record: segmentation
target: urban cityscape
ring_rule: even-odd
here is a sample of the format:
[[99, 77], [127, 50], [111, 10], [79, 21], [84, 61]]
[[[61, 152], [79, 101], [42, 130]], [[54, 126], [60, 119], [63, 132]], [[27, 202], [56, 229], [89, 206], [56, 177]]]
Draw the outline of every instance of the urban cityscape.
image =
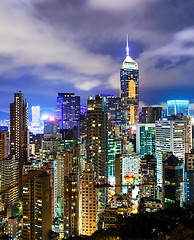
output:
[[[18, 57], [18, 66], [14, 65], [0, 47], [0, 61], [3, 69], [6, 60], [13, 66], [14, 71], [0, 79], [0, 99], [4, 99], [0, 102], [0, 239], [21, 240], [59, 240], [67, 239], [122, 240], [142, 239], [155, 240], [190, 240], [194, 239], [194, 130], [193, 105], [190, 90], [193, 94], [193, 86], [188, 84], [190, 89], [185, 94], [183, 85], [174, 86], [175, 92], [183, 92], [179, 97], [169, 91], [173, 89], [167, 79], [163, 86], [159, 79], [158, 88], [164, 89], [166, 97], [158, 90], [154, 91], [150, 86], [158, 79], [153, 79], [143, 84], [146, 78], [145, 67], [141, 70], [143, 56], [132, 54], [142, 48], [133, 43], [134, 39], [125, 30], [119, 49], [124, 49], [119, 54], [119, 64], [113, 64], [114, 72], [107, 67], [112, 61], [107, 53], [105, 58], [96, 53], [90, 54], [84, 49], [82, 54], [91, 57], [87, 61], [80, 59], [81, 53], [68, 56], [69, 66], [78, 70], [78, 80], [66, 81], [60, 86], [59, 75], [63, 74], [59, 51], [55, 51], [60, 60], [56, 60], [52, 49], [47, 49], [48, 55], [40, 51], [37, 62], [41, 65], [44, 57], [48, 58], [53, 54], [53, 63], [44, 59], [48, 66], [34, 66], [32, 53], [25, 55], [23, 63]], [[47, 9], [45, 2], [38, 0], [34, 3], [23, 1], [15, 5], [9, 0], [5, 3], [0, 4], [0, 12], [6, 7], [10, 7], [13, 19], [17, 19], [16, 26], [28, 10], [35, 17], [35, 11], [42, 11], [42, 16], [50, 16], [50, 11], [58, 10], [56, 16], [63, 19], [63, 11], [66, 7], [73, 12], [76, 4], [84, 11], [94, 8], [98, 13], [108, 11], [106, 3], [90, 4], [83, 5], [78, 1], [59, 5], [49, 2]], [[163, 64], [164, 59], [157, 63], [156, 69], [161, 67], [168, 70], [188, 63], [189, 59], [184, 58]], [[108, 77], [100, 82], [96, 79], [89, 79], [90, 76], [105, 76], [100, 62], [108, 61], [104, 69], [111, 72]], [[192, 44], [188, 37], [194, 36], [193, 26], [189, 29], [187, 25], [187, 33], [176, 35]], [[44, 78], [45, 83], [38, 85], [29, 94], [33, 77]], [[43, 98], [49, 84], [53, 90], [47, 99], [52, 97], [55, 101], [51, 103]], [[125, 7], [120, 7], [113, 1], [112, 11], [125, 11]], [[128, 4], [125, 0], [121, 0], [131, 11], [140, 3]], [[12, 84], [13, 90], [6, 90], [5, 80]], [[166, 55], [169, 47], [174, 47], [167, 44], [162, 50]], [[8, 104], [9, 98], [3, 95], [8, 91], [12, 98]], [[140, 0], [142, 13], [147, 8]], [[180, 6], [168, 5], [177, 9], [184, 4], [180, 1]], [[150, 90], [143, 91], [148, 83]], [[10, 105], [8, 109], [4, 110], [4, 104]], [[48, 76], [41, 76], [46, 69]], [[189, 79], [186, 70], [182, 74]], [[66, 79], [70, 76], [66, 68]], [[107, 88], [103, 81], [112, 87]], [[28, 64], [27, 55], [32, 62]], [[12, 77], [16, 83], [9, 82]], [[152, 105], [146, 99], [152, 99]], [[56, 78], [56, 89], [53, 77]], [[22, 53], [21, 47], [17, 54]], [[18, 31], [18, 36], [23, 33]], [[79, 65], [85, 67], [79, 69]], [[40, 29], [45, 29], [42, 25]], [[4, 74], [0, 71], [0, 76]]]

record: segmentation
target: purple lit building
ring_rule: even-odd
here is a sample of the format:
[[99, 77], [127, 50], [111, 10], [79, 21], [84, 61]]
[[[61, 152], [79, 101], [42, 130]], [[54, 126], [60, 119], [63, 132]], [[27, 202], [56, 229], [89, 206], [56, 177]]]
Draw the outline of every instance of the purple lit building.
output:
[[76, 126], [78, 130], [78, 138], [80, 135], [80, 96], [75, 96], [74, 93], [58, 93], [57, 102], [57, 116], [60, 122], [60, 129], [73, 129], [74, 126]]

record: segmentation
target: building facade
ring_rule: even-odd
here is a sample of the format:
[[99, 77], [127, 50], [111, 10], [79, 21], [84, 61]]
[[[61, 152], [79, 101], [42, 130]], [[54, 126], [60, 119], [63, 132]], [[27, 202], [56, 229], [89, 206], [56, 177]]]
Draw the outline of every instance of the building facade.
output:
[[120, 71], [120, 87], [121, 107], [121, 125], [123, 129], [122, 131], [124, 135], [128, 135], [127, 134], [129, 130], [130, 126], [135, 124], [138, 122], [138, 118], [139, 112], [138, 113], [139, 105], [139, 75], [138, 64], [129, 56], [129, 52], [128, 43], [127, 41], [127, 48], [126, 57], [124, 61], [123, 62], [122, 67]]
[[80, 136], [80, 96], [75, 96], [74, 93], [58, 93], [57, 102], [57, 116], [60, 122], [60, 129], [73, 129], [74, 126], [76, 126], [78, 130], [78, 136]]
[[[87, 135], [86, 139], [87, 147], [87, 161], [91, 163], [94, 167], [94, 170], [96, 174], [97, 183], [102, 184], [107, 183], [108, 177], [108, 170], [107, 147], [107, 115], [105, 111], [105, 108], [103, 100], [99, 95], [95, 95], [95, 99], [88, 99], [87, 114]], [[107, 189], [103, 188], [99, 188], [97, 193], [98, 207], [98, 213], [102, 213], [105, 208], [107, 200]]]
[[49, 173], [43, 172], [39, 174], [35, 174], [36, 176], [27, 180], [23, 184], [23, 231], [22, 236], [23, 234], [23, 240], [36, 239], [49, 239], [49, 235], [52, 227], [52, 223], [51, 200], [51, 195], [50, 178]]

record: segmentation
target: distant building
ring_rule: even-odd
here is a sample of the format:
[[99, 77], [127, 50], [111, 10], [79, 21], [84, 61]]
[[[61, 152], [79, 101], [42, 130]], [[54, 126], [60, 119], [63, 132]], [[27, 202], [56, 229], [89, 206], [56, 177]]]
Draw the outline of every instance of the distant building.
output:
[[59, 133], [60, 129], [59, 131], [59, 120], [54, 117], [55, 116], [51, 116], [46, 120], [44, 120], [44, 134], [54, 134]]
[[40, 125], [40, 106], [32, 106], [32, 126], [35, 127], [39, 127]]
[[139, 122], [142, 123], [155, 123], [156, 120], [162, 120], [163, 115], [162, 112], [162, 107], [154, 107], [150, 106], [148, 107], [142, 107], [142, 112], [140, 113]]
[[185, 115], [189, 115], [189, 101], [187, 100], [169, 100], [171, 101], [167, 101], [167, 114], [168, 116], [173, 115], [181, 114]]
[[76, 126], [78, 130], [78, 138], [80, 135], [80, 96], [75, 96], [74, 93], [58, 93], [57, 102], [57, 116], [60, 122], [60, 129], [73, 129], [74, 126]]

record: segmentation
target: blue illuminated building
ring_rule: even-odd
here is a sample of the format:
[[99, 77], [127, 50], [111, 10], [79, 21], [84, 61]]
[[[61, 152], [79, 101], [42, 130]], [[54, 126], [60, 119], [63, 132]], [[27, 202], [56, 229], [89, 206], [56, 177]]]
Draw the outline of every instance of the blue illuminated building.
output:
[[137, 154], [141, 154], [141, 155], [144, 159], [145, 155], [153, 155], [155, 158], [155, 124], [153, 123], [149, 123], [145, 124], [137, 124], [136, 135], [136, 150]]
[[60, 129], [73, 129], [74, 126], [76, 126], [78, 130], [78, 136], [80, 136], [80, 96], [75, 96], [74, 93], [58, 93], [57, 102], [57, 116], [60, 122]]
[[189, 115], [189, 101], [187, 100], [169, 100], [171, 101], [167, 101], [167, 114], [168, 116], [173, 115], [181, 114], [185, 115]]

